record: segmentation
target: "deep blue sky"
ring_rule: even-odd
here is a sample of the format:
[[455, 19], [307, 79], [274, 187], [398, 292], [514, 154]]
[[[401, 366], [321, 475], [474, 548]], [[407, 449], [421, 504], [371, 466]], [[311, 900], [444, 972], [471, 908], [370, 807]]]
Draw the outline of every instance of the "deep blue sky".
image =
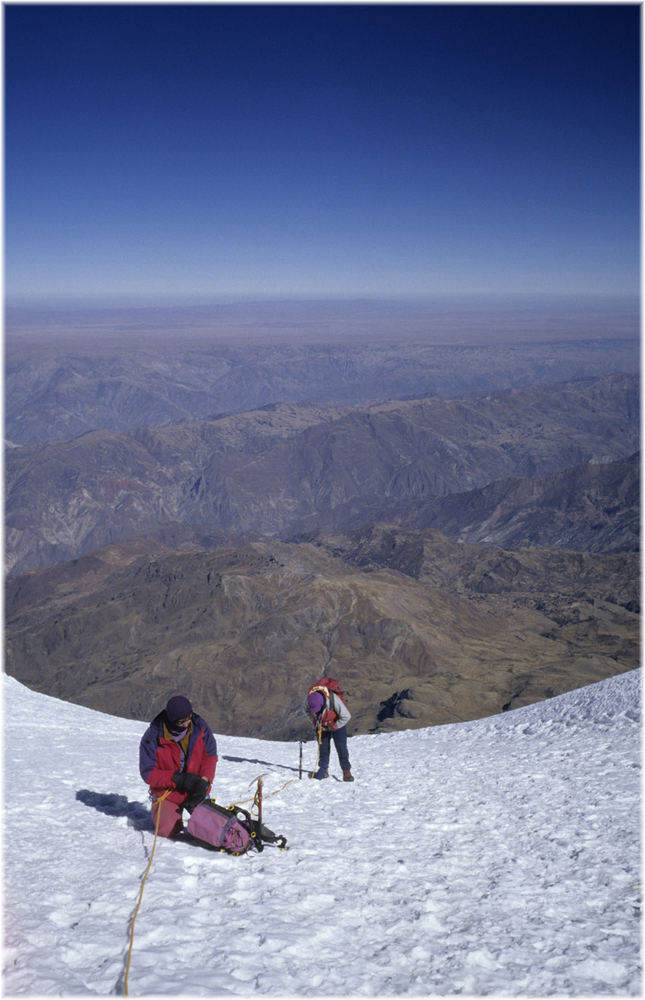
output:
[[226, 295], [402, 295], [432, 293], [634, 293], [639, 281], [639, 6], [630, 4], [518, 5], [53, 5], [5, 5], [5, 286], [9, 298], [61, 295], [208, 297]]

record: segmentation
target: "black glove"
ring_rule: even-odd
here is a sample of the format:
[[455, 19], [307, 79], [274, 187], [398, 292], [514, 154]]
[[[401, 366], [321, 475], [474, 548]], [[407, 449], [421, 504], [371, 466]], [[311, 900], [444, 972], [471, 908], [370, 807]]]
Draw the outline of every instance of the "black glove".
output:
[[195, 794], [203, 788], [202, 797], [203, 798], [208, 787], [208, 782], [196, 774], [181, 772], [176, 772], [173, 776], [173, 781], [177, 790], [188, 793]]
[[205, 799], [208, 787], [208, 781], [202, 778], [198, 777], [194, 788], [189, 794], [184, 804], [184, 807], [190, 814], [196, 806]]

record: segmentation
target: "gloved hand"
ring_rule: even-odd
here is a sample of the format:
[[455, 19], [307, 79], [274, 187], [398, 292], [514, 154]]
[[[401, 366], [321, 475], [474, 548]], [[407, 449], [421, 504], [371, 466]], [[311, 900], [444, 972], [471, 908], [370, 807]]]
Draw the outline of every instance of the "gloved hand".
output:
[[195, 774], [182, 772], [176, 772], [173, 776], [173, 782], [178, 791], [194, 794], [203, 787], [203, 791], [202, 798], [205, 794], [209, 784], [206, 780]]
[[190, 814], [196, 806], [205, 799], [209, 784], [207, 780], [200, 777], [194, 776], [197, 780], [195, 781], [193, 789], [189, 793], [187, 798], [184, 803], [184, 807]]

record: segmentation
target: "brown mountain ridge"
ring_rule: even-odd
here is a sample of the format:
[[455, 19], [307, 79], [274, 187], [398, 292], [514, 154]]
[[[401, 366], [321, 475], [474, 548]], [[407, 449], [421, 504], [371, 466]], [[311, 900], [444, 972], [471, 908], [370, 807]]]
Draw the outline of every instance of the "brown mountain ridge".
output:
[[267, 540], [239, 547], [171, 552], [152, 542], [113, 546], [73, 562], [8, 578], [6, 588], [6, 670], [35, 689], [116, 715], [146, 720], [178, 686], [189, 695], [218, 732], [278, 739], [311, 737], [301, 709], [306, 685], [326, 672], [338, 676], [349, 694], [353, 733], [418, 727], [477, 718], [524, 705], [638, 666], [638, 555], [633, 553], [603, 555], [539, 549], [508, 551], [453, 542], [435, 531], [415, 531], [391, 525], [373, 525], [361, 534], [326, 536], [302, 544]]

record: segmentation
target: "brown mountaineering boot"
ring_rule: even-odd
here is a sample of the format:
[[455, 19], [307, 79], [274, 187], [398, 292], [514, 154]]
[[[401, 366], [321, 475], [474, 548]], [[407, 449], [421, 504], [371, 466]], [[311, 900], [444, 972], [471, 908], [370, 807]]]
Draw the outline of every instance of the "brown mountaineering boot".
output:
[[343, 781], [351, 782], [354, 781], [354, 777], [352, 775], [350, 770], [344, 770], [343, 773]]

